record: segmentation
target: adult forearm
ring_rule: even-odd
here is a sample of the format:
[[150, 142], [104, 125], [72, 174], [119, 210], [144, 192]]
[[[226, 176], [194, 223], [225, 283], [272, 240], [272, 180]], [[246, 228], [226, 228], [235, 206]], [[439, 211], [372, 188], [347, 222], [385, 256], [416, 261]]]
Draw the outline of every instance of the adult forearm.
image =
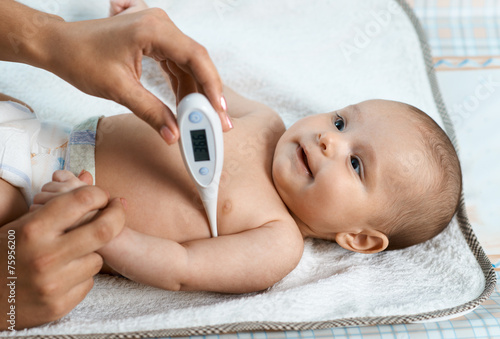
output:
[[47, 65], [49, 65], [52, 53], [57, 53], [58, 51], [54, 49], [54, 44], [48, 42], [57, 42], [57, 36], [53, 33], [58, 31], [54, 28], [64, 22], [62, 18], [57, 16], [38, 11], [29, 7], [12, 0], [8, 0], [0, 2], [0, 60], [25, 63], [33, 66], [47, 69]]

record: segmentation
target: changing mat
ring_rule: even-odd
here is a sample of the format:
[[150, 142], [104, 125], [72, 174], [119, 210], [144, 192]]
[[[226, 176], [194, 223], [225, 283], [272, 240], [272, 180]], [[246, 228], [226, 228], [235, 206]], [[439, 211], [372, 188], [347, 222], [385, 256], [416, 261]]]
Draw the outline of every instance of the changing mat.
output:
[[[495, 283], [493, 271], [469, 224], [462, 199], [460, 211], [443, 233], [428, 242], [402, 250], [366, 255], [346, 251], [334, 243], [307, 239], [303, 256], [297, 268], [280, 282], [263, 292], [238, 295], [198, 292], [170, 292], [138, 284], [123, 278], [99, 275], [91, 292], [71, 313], [59, 320], [36, 328], [1, 335], [64, 335], [93, 338], [113, 336], [116, 332], [124, 337], [189, 335], [258, 330], [294, 330], [356, 325], [407, 323], [453, 317], [471, 311], [492, 293]], [[409, 103], [428, 113], [455, 139], [453, 129], [440, 96], [430, 62], [429, 51], [418, 22], [404, 1], [373, 0], [313, 1], [291, 0], [259, 1], [216, 0], [158, 1], [148, 1], [148, 5], [164, 8], [180, 29], [207, 47], [225, 83], [248, 97], [263, 102], [278, 111], [288, 126], [298, 119], [310, 114], [328, 111], [371, 98], [392, 99]], [[55, 118], [74, 124], [96, 114], [110, 115], [127, 111], [115, 103], [85, 95], [51, 74], [22, 64], [0, 63], [0, 91], [25, 101], [43, 118]], [[106, 1], [25, 1], [31, 6], [63, 16], [67, 21], [106, 17], [108, 10]], [[172, 106], [173, 98], [168, 86], [150, 60], [145, 60], [142, 80], [146, 87]]]

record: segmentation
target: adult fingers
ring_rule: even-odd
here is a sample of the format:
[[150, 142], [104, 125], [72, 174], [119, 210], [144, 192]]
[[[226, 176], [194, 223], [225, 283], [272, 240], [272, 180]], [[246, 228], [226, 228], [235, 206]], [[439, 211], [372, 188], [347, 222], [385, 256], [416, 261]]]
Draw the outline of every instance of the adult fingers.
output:
[[33, 212], [37, 210], [43, 206], [43, 204], [35, 204], [35, 203], [31, 205], [29, 209], [29, 212]]
[[177, 92], [178, 85], [178, 81], [174, 74], [171, 72], [167, 65], [167, 61], [161, 61], [160, 64], [162, 68], [167, 75], [169, 79], [170, 85], [173, 93], [176, 94]]
[[175, 117], [169, 108], [160, 100], [150, 92], [143, 87], [140, 83], [134, 82], [129, 84], [129, 89], [123, 91], [120, 100], [120, 102], [131, 110], [135, 114], [159, 132], [163, 139], [169, 144], [175, 143], [178, 139], [179, 133]]
[[197, 84], [201, 87], [214, 108], [218, 112], [225, 112], [226, 109], [223, 103], [223, 87], [221, 78], [206, 49], [195, 41], [179, 31], [176, 38], [183, 41], [177, 53], [173, 53], [169, 59], [176, 63], [178, 67], [193, 77]]
[[[171, 61], [167, 61], [166, 64], [167, 72], [170, 78], [174, 78], [176, 86], [175, 89], [177, 104], [185, 96], [190, 93], [197, 92], [201, 93], [207, 96], [205, 90], [194, 81], [193, 77], [184, 71], [177, 65]], [[227, 131], [232, 128], [232, 124], [227, 114], [224, 110], [223, 112], [218, 112], [219, 118], [223, 127], [223, 131]]]
[[78, 179], [88, 185], [92, 185], [93, 183], [93, 177], [91, 173], [87, 171], [84, 170], [79, 174]]
[[[90, 292], [94, 285], [94, 281], [93, 277], [89, 277], [89, 278], [79, 284], [74, 286], [70, 289], [65, 297], [66, 300], [68, 300], [68, 307], [70, 311], [76, 307], [87, 295]], [[68, 311], [66, 314], [70, 312]], [[61, 317], [57, 318], [58, 319]]]
[[223, 87], [220, 77], [213, 63], [208, 54], [207, 50], [202, 46], [196, 43], [194, 48], [196, 52], [187, 55], [186, 58], [185, 63], [177, 63], [178, 67], [193, 77], [198, 88], [198, 92], [202, 92], [209, 100], [214, 109], [218, 114], [225, 132], [233, 128], [233, 126], [227, 113], [227, 104], [222, 91]]
[[108, 204], [109, 196], [105, 191], [94, 186], [85, 186], [58, 196], [48, 201], [46, 205], [38, 210], [32, 215], [29, 214], [25, 217], [31, 219], [31, 223], [27, 223], [26, 227], [30, 227], [30, 232], [41, 236], [56, 232], [61, 233], [70, 226], [83, 217], [86, 213], [103, 208]]
[[[67, 314], [72, 310], [83, 300], [93, 287], [94, 283], [93, 277], [89, 277], [84, 281], [78, 284], [74, 285], [65, 293], [56, 298], [51, 299], [46, 301], [46, 305], [48, 306], [48, 312], [43, 316], [47, 317], [43, 323], [50, 321], [56, 320], [61, 318]], [[62, 291], [57, 291], [58, 294]], [[66, 276], [64, 279], [68, 278]]]
[[58, 182], [54, 181], [46, 183], [42, 188], [41, 193], [47, 192], [54, 193], [63, 193], [68, 192], [84, 185], [84, 184], [80, 182], [75, 176], [73, 181], [71, 180], [63, 182]]
[[104, 262], [102, 256], [95, 252], [91, 252], [81, 257], [75, 259], [66, 264], [57, 274], [56, 280], [64, 282], [59, 291], [59, 293], [65, 294], [71, 291], [76, 286], [86, 282], [100, 271]]
[[58, 196], [61, 194], [57, 192], [42, 192], [35, 195], [35, 197], [33, 199], [33, 204], [34, 205], [30, 206], [30, 211], [33, 211], [37, 209], [38, 208], [31, 209], [32, 206], [41, 206], [45, 204], [53, 198]]
[[[49, 201], [61, 195], [61, 193], [46, 192], [42, 192], [34, 196], [33, 203], [30, 207], [29, 212], [33, 212], [43, 207]], [[90, 221], [94, 217], [98, 210], [93, 210], [88, 212], [71, 225], [68, 224], [65, 230], [67, 232], [72, 229]]]
[[207, 51], [203, 46], [196, 44], [196, 53], [189, 54], [184, 64], [178, 62], [177, 65], [185, 74], [189, 74], [195, 82], [197, 89], [207, 97], [215, 110], [218, 114], [224, 131], [230, 130], [233, 126], [227, 113], [227, 104], [222, 92], [222, 82], [217, 71], [210, 58]]
[[176, 98], [177, 104], [188, 94], [195, 92], [197, 92], [196, 84], [193, 78], [188, 74], [182, 70], [173, 62], [167, 60], [166, 64], [171, 73], [174, 75], [177, 81]]
[[192, 76], [196, 83], [203, 91], [216, 111], [221, 115], [221, 122], [228, 119], [223, 117], [226, 112], [227, 107], [223, 95], [223, 84], [218, 72], [207, 51], [204, 47], [180, 31], [175, 25], [164, 11], [157, 9], [152, 9], [142, 12], [142, 24], [147, 27], [147, 37], [142, 36], [140, 41], [150, 41], [149, 48], [143, 50], [145, 55], [149, 56], [158, 61], [171, 60], [186, 73]]
[[62, 257], [66, 257], [68, 262], [74, 258], [81, 257], [97, 250], [109, 242], [117, 235], [121, 232], [125, 224], [125, 212], [124, 207], [120, 199], [116, 198], [110, 202], [108, 206], [97, 214], [92, 221], [68, 232], [60, 238], [61, 253]]

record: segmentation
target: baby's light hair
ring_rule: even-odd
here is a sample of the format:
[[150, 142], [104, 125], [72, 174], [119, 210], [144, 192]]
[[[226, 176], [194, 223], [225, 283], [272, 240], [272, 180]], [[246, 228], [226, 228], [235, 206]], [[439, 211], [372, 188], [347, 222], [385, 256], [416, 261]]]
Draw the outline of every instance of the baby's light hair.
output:
[[413, 167], [409, 176], [405, 176], [400, 173], [396, 175], [389, 175], [389, 197], [386, 208], [387, 213], [372, 221], [379, 225], [383, 225], [389, 240], [388, 250], [401, 249], [429, 240], [438, 234], [448, 225], [458, 208], [462, 187], [462, 177], [460, 163], [455, 148], [446, 134], [433, 119], [416, 107], [405, 104], [409, 111], [409, 117], [417, 130], [418, 140], [421, 146], [415, 154], [414, 160], [405, 165]]

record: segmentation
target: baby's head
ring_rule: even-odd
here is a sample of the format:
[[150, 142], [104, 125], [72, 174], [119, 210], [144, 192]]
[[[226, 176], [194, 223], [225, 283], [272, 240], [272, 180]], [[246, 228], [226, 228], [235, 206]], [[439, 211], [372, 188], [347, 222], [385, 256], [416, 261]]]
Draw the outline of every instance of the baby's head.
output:
[[333, 240], [346, 249], [364, 253], [375, 253], [383, 250], [404, 248], [428, 240], [442, 231], [450, 221], [457, 208], [462, 186], [460, 164], [454, 148], [444, 131], [429, 116], [412, 106], [398, 102], [383, 100], [369, 100], [329, 113], [313, 115], [300, 120], [286, 131], [277, 144], [273, 161], [273, 179], [278, 192], [297, 222], [304, 236]]

